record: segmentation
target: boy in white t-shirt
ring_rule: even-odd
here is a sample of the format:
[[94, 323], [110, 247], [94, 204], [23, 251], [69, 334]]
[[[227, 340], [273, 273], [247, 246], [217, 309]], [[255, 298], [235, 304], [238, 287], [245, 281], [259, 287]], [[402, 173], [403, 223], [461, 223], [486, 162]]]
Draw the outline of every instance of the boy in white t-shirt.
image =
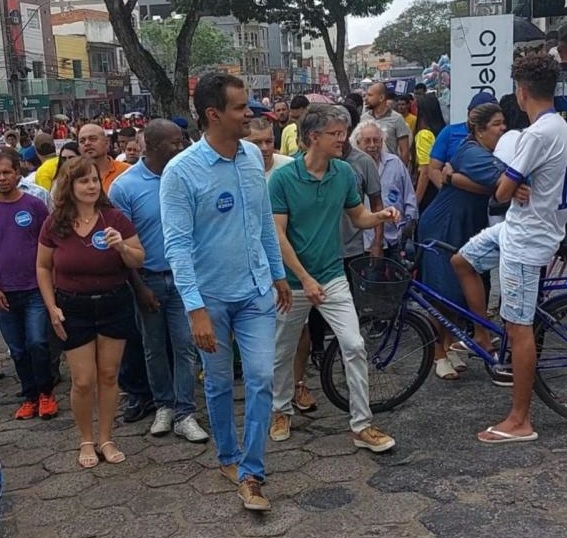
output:
[[[567, 219], [567, 123], [558, 115], [553, 107], [554, 96], [559, 70], [557, 62], [550, 56], [532, 56], [517, 58], [512, 70], [519, 107], [528, 114], [531, 125], [518, 136], [514, 156], [509, 166], [499, 179], [495, 197], [500, 203], [513, 199], [504, 222], [488, 228], [470, 240], [452, 260], [465, 294], [470, 310], [483, 317], [486, 310], [485, 297], [479, 273], [492, 269], [499, 265], [502, 298], [501, 313], [511, 345], [514, 386], [512, 409], [503, 421], [478, 434], [478, 439], [485, 443], [501, 443], [519, 441], [534, 441], [538, 436], [532, 426], [529, 413], [536, 361], [536, 351], [533, 328], [541, 269], [550, 262], [564, 236]], [[475, 326], [475, 339], [484, 349], [491, 350], [490, 335], [483, 327]]]

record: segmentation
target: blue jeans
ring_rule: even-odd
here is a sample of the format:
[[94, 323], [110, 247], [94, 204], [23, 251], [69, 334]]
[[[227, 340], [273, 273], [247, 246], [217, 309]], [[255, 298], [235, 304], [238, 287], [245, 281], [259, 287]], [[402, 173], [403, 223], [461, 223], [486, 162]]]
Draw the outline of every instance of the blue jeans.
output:
[[[225, 303], [209, 297], [203, 297], [207, 311], [214, 326], [217, 342], [217, 352], [213, 354], [201, 352], [205, 374], [205, 391], [210, 422], [219, 460], [222, 465], [239, 464], [238, 476], [240, 481], [246, 476], [252, 476], [260, 480], [265, 479], [264, 457], [271, 415], [274, 361], [275, 357], [275, 304], [273, 294], [271, 290], [265, 295], [234, 303]], [[242, 450], [239, 445], [234, 417], [233, 394], [233, 351], [232, 346], [233, 334], [240, 351], [245, 384], [245, 418]]]
[[[142, 274], [142, 280], [155, 294], [160, 304], [159, 312], [149, 312], [139, 308], [139, 315], [145, 352], [148, 379], [156, 407], [167, 407], [175, 410], [175, 420], [178, 421], [195, 412], [194, 391], [195, 379], [194, 375], [196, 352], [191, 336], [188, 317], [179, 294], [174, 284], [172, 273], [151, 273], [147, 271]], [[169, 364], [167, 348], [167, 336], [169, 332], [173, 354], [173, 377]]]
[[9, 349], [15, 365], [16, 371], [21, 383], [23, 396], [27, 400], [36, 401], [40, 393], [51, 394], [53, 387], [48, 340], [48, 314], [38, 288], [33, 290], [4, 292], [9, 304], [9, 313], [0, 309], [0, 330]]

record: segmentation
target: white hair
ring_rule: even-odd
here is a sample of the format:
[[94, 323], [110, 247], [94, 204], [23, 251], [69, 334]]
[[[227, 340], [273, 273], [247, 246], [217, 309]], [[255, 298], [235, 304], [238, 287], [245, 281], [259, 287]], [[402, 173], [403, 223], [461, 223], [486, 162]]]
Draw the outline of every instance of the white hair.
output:
[[388, 153], [387, 147], [384, 142], [386, 135], [386, 131], [382, 128], [378, 122], [373, 119], [365, 119], [360, 122], [353, 131], [351, 135], [349, 140], [351, 145], [359, 150], [359, 144], [362, 130], [368, 127], [374, 127], [381, 133], [382, 137], [382, 145], [380, 149], [381, 156]]

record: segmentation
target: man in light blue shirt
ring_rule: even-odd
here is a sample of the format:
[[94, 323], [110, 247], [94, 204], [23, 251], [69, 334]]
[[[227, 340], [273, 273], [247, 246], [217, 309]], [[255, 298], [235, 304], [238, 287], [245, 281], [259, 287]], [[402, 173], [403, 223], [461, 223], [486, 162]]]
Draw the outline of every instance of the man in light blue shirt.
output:
[[[219, 73], [209, 73], [200, 80], [195, 89], [194, 104], [205, 131], [203, 138], [176, 157], [166, 166], [161, 184], [160, 199], [166, 257], [173, 271], [175, 282], [189, 316], [195, 344], [200, 349], [205, 371], [205, 391], [211, 426], [223, 475], [239, 486], [238, 494], [248, 510], [269, 510], [271, 505], [259, 488], [265, 477], [264, 458], [272, 404], [273, 369], [275, 353], [275, 319], [276, 307], [272, 290], [273, 284], [278, 292], [278, 309], [285, 311], [291, 306], [291, 292], [286, 280], [264, 175], [264, 166], [260, 150], [254, 145], [241, 139], [249, 135], [252, 113], [247, 104], [247, 95], [243, 82], [236, 77]], [[238, 443], [233, 406], [233, 336], [240, 348], [245, 382], [246, 409], [242, 449]]]
[[[162, 231], [159, 198], [161, 174], [166, 165], [182, 148], [183, 141], [181, 129], [172, 122], [162, 119], [156, 119], [149, 123], [144, 132], [146, 144], [146, 157], [140, 160], [113, 182], [109, 195], [111, 200], [135, 225], [146, 254], [143, 268], [138, 273], [134, 271], [132, 282], [136, 293], [149, 382], [157, 412], [150, 431], [153, 436], [165, 435], [170, 431], [174, 422], [174, 432], [192, 442], [206, 442], [209, 435], [200, 427], [195, 418], [194, 385], [194, 367], [196, 352], [190, 336], [189, 326], [181, 298], [174, 284], [172, 272], [164, 253], [164, 240]], [[170, 337], [173, 353], [173, 376], [170, 368], [167, 349], [167, 337]]]

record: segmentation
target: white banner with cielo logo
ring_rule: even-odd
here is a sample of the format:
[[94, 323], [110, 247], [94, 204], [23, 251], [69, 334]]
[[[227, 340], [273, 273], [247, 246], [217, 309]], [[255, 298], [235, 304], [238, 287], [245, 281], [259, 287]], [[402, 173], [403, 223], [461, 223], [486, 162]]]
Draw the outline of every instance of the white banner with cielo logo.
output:
[[492, 16], [454, 18], [451, 22], [451, 123], [465, 122], [467, 118], [467, 108], [473, 96], [480, 91], [490, 92], [499, 100], [502, 96], [513, 92], [513, 82], [511, 78], [511, 67], [513, 60], [513, 15], [498, 15]]

